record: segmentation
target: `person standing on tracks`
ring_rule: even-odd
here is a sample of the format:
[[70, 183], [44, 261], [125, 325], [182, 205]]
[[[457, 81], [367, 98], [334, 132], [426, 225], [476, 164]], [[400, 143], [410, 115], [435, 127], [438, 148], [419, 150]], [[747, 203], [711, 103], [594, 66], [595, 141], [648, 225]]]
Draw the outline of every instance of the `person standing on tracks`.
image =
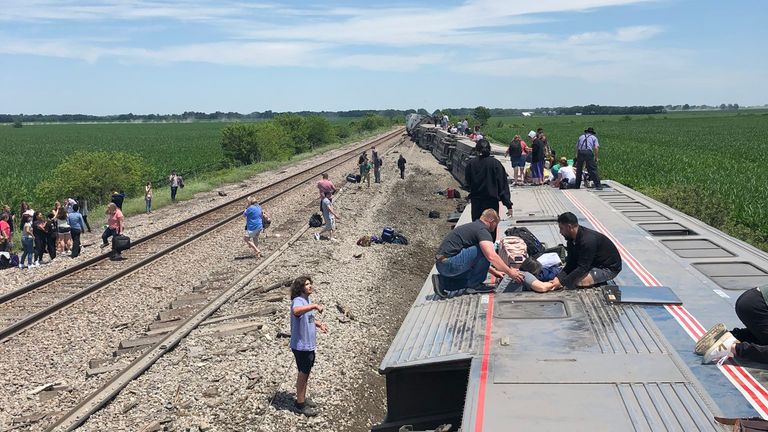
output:
[[87, 228], [87, 230], [90, 234], [91, 230], [88, 220], [88, 213], [89, 215], [88, 206], [88, 201], [87, 199], [83, 197], [79, 197], [78, 202], [80, 206], [80, 212], [83, 218], [85, 228]]
[[171, 192], [171, 198], [172, 202], [176, 202], [176, 197], [178, 189], [180, 185], [180, 181], [181, 177], [177, 175], [176, 171], [174, 170], [169, 177], [169, 180]]
[[334, 240], [333, 236], [335, 229], [336, 220], [340, 218], [336, 212], [332, 202], [332, 194], [326, 191], [324, 199], [321, 202], [321, 208], [325, 224], [324, 228], [318, 233], [314, 234], [315, 240], [320, 240], [322, 234], [328, 232], [328, 240]]
[[400, 172], [400, 178], [404, 180], [404, 174], [407, 161], [406, 160], [402, 154], [400, 154], [397, 163], [398, 168]]
[[370, 188], [370, 178], [371, 164], [365, 153], [362, 158], [361, 156], [362, 161], [360, 164], [360, 168], [361, 178], [360, 183], [361, 185], [364, 181], [368, 183], [367, 184], [368, 188]]
[[487, 140], [481, 139], [477, 144], [476, 149], [481, 153], [479, 157], [471, 160], [467, 166], [465, 173], [466, 185], [470, 192], [469, 196], [471, 205], [472, 222], [478, 220], [485, 209], [498, 210], [500, 200], [507, 209], [507, 214], [511, 216], [513, 204], [510, 199], [509, 183], [506, 171], [501, 162], [491, 156], [491, 146]]
[[151, 182], [147, 182], [144, 189], [145, 189], [144, 200], [145, 198], [145, 213], [151, 213], [152, 209], [152, 196], [153, 194]]
[[381, 183], [381, 168], [383, 161], [379, 156], [375, 146], [371, 148], [372, 152], [372, 162], [374, 174], [374, 179], [375, 183]]
[[33, 264], [36, 267], [43, 263], [43, 256], [45, 252], [47, 243], [47, 230], [46, 232], [47, 225], [43, 214], [39, 212], [33, 212], [32, 225], [34, 240], [35, 255]]
[[290, 326], [291, 330], [290, 347], [294, 355], [298, 371], [296, 385], [296, 398], [294, 407], [297, 412], [309, 417], [316, 415], [316, 403], [306, 396], [309, 376], [315, 361], [316, 339], [316, 328], [325, 333], [329, 332], [327, 325], [316, 319], [316, 312], [321, 313], [325, 310], [323, 305], [310, 302], [310, 296], [313, 292], [313, 280], [307, 276], [300, 276], [293, 281], [291, 288], [291, 301]]
[[115, 203], [109, 203], [105, 213], [107, 217], [107, 226], [102, 236], [102, 243], [101, 248], [109, 247], [109, 239], [115, 236], [123, 233], [124, 225], [124, 217], [122, 212]]
[[588, 127], [581, 136], [577, 140], [576, 180], [573, 189], [579, 189], [582, 183], [583, 169], [585, 164], [590, 178], [594, 183], [595, 190], [602, 190], [597, 164], [599, 160], [598, 156], [599, 142], [593, 127]]
[[71, 255], [72, 258], [79, 256], [81, 249], [81, 242], [80, 237], [84, 229], [85, 225], [83, 217], [79, 211], [81, 209], [77, 203], [72, 206], [72, 212], [67, 214], [67, 218], [70, 226], [70, 232], [72, 240]]
[[526, 162], [527, 148], [526, 144], [519, 135], [515, 135], [506, 152], [506, 154], [510, 159], [511, 165], [513, 169], [513, 179], [514, 185], [523, 185], [523, 174]]
[[335, 186], [331, 180], [330, 181], [328, 173], [321, 173], [321, 180], [317, 182], [317, 186], [319, 193], [320, 197], [319, 198], [321, 202], [325, 197], [325, 192], [329, 192], [332, 194], [337, 192]]
[[432, 282], [436, 294], [441, 297], [447, 296], [449, 292], [468, 289], [468, 293], [486, 291], [490, 289], [483, 284], [491, 265], [498, 271], [506, 274], [516, 281], [523, 281], [523, 274], [516, 269], [509, 267], [495, 251], [493, 234], [500, 220], [498, 213], [492, 209], [485, 209], [478, 220], [455, 227], [442, 242], [435, 257], [435, 263], [438, 273]]
[[243, 215], [246, 219], [245, 233], [244, 240], [248, 247], [253, 250], [258, 259], [262, 256], [261, 252], [258, 246], [259, 242], [259, 235], [264, 228], [263, 223], [263, 210], [254, 196], [250, 196], [247, 198], [248, 206]]

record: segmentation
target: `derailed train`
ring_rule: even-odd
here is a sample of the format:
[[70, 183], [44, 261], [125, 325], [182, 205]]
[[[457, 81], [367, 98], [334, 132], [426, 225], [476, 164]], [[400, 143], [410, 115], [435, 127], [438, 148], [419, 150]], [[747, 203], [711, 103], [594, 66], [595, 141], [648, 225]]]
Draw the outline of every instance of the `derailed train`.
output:
[[466, 137], [450, 133], [431, 123], [432, 118], [410, 113], [406, 120], [406, 129], [412, 140], [420, 147], [431, 152], [435, 158], [449, 170], [462, 186], [466, 186], [465, 177], [466, 165], [479, 154], [475, 150], [475, 143]]

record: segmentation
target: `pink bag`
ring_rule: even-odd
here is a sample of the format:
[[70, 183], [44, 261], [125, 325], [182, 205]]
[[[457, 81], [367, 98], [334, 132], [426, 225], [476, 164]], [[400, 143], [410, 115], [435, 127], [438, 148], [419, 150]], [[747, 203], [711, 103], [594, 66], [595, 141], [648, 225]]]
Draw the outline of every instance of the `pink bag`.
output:
[[524, 262], [527, 257], [527, 246], [525, 242], [522, 238], [515, 236], [507, 236], [502, 239], [499, 246], [499, 255], [507, 265], [514, 268], [518, 268]]

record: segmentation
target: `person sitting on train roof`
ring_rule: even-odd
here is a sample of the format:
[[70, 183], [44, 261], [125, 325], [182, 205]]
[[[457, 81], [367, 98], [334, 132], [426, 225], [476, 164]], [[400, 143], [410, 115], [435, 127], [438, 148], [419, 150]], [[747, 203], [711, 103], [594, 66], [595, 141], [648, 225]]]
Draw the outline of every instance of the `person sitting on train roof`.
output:
[[487, 287], [484, 283], [491, 264], [497, 270], [507, 275], [514, 280], [519, 282], [523, 281], [523, 275], [516, 269], [509, 267], [495, 251], [492, 233], [496, 228], [500, 220], [498, 213], [492, 209], [486, 209], [478, 220], [455, 227], [442, 242], [435, 257], [438, 274], [433, 279], [433, 285], [436, 294], [441, 297], [446, 297], [448, 292], [467, 289], [466, 293], [489, 291], [491, 287]]
[[557, 187], [564, 189], [575, 185], [576, 179], [576, 175], [573, 167], [565, 157], [561, 157], [559, 163], [552, 168], [552, 175], [553, 181], [551, 182], [553, 187]]
[[558, 216], [558, 224], [560, 232], [567, 241], [567, 255], [565, 265], [558, 275], [550, 282], [538, 281], [533, 275], [524, 272], [526, 286], [537, 292], [547, 292], [565, 287], [570, 289], [589, 287], [605, 283], [618, 275], [622, 268], [622, 261], [619, 253], [614, 243], [603, 234], [580, 225], [576, 216], [570, 212], [566, 212]]
[[695, 353], [703, 356], [703, 363], [716, 363], [721, 364], [730, 358], [768, 364], [768, 284], [744, 291], [735, 302], [735, 312], [746, 328], [735, 328], [729, 332], [724, 323], [718, 323], [700, 338], [695, 347]]

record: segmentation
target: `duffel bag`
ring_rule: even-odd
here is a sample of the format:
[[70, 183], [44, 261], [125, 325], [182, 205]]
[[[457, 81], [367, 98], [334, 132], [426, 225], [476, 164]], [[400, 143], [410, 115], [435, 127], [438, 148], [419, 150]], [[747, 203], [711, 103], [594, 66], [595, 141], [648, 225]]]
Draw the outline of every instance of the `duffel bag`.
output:
[[122, 251], [130, 249], [131, 245], [131, 241], [129, 237], [124, 235], [119, 234], [112, 237], [112, 249], [117, 252], [122, 252]]

